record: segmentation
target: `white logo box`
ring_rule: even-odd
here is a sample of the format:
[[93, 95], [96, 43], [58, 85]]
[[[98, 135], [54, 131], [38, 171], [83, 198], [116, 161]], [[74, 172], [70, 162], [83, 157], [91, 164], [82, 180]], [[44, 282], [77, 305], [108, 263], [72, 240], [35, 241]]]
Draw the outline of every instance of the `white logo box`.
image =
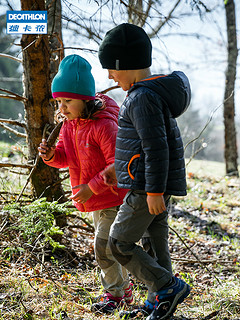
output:
[[7, 11], [7, 33], [10, 34], [47, 34], [47, 11]]

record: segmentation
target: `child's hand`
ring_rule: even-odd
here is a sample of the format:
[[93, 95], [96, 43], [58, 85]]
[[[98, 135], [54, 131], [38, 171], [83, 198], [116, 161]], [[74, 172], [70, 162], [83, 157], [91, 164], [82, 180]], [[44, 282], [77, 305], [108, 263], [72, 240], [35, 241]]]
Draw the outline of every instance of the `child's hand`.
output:
[[160, 214], [164, 212], [166, 212], [166, 208], [164, 199], [163, 195], [158, 195], [150, 196], [152, 195], [147, 195], [147, 200], [149, 211], [151, 214], [155, 214], [156, 215]]
[[53, 156], [55, 152], [56, 147], [55, 146], [50, 148], [47, 145], [47, 141], [44, 139], [43, 138], [42, 142], [38, 148], [39, 154], [39, 156], [45, 160], [51, 159]]
[[116, 176], [115, 167], [114, 163], [110, 165], [101, 172], [101, 174], [103, 178], [105, 184], [109, 186], [113, 186], [117, 184], [117, 180]]
[[84, 203], [91, 197], [93, 193], [87, 184], [82, 184], [74, 187], [71, 189], [79, 189], [79, 191], [74, 195], [70, 196], [70, 200], [71, 199], [75, 201], [80, 203]]

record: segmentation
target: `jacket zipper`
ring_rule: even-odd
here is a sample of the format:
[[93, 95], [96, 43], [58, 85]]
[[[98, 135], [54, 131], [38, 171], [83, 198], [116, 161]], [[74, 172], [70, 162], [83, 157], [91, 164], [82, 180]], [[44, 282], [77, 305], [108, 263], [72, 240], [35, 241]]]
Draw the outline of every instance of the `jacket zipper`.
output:
[[[79, 184], [80, 185], [81, 183], [81, 163], [80, 159], [79, 150], [77, 142], [77, 133], [78, 133], [80, 118], [77, 123], [77, 126], [75, 136], [75, 145], [77, 150], [77, 154], [79, 162], [80, 168]], [[81, 205], [84, 207], [84, 212], [86, 212], [86, 208], [84, 204]]]

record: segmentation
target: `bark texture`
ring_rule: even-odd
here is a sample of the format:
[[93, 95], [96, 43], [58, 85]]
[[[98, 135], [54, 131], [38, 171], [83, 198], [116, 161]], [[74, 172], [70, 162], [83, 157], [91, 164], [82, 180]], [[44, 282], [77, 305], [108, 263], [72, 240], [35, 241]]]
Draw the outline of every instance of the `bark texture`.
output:
[[228, 63], [226, 73], [225, 93], [224, 98], [224, 116], [225, 138], [225, 147], [224, 154], [225, 158], [226, 174], [231, 175], [239, 176], [238, 169], [238, 158], [237, 143], [235, 123], [235, 107], [234, 94], [236, 75], [236, 68], [238, 52], [237, 45], [236, 24], [235, 9], [235, 5], [234, 0], [228, 0], [225, 6], [226, 14], [227, 31], [228, 43]]
[[[52, 127], [54, 126], [54, 106], [50, 102], [51, 97], [50, 64], [50, 59], [51, 55], [48, 35], [22, 34], [21, 44], [23, 52], [23, 76], [24, 96], [28, 99], [25, 103], [25, 115], [27, 128], [28, 160], [34, 162], [38, 153], [37, 149], [42, 139], [42, 134], [47, 123]], [[44, 164], [42, 160], [40, 160], [31, 178], [31, 182], [33, 191], [37, 197], [46, 197], [48, 201], [62, 199], [64, 196], [64, 192], [60, 184], [56, 183], [59, 179], [59, 171]], [[21, 0], [21, 10], [46, 10], [44, 0]]]

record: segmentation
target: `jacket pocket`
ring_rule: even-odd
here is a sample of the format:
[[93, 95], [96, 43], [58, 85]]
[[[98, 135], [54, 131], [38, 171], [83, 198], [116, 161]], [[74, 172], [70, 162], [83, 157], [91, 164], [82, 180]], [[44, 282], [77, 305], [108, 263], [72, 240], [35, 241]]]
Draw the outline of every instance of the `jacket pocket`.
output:
[[127, 171], [128, 169], [128, 173], [131, 179], [134, 180], [135, 177], [134, 176], [131, 172], [131, 168], [130, 168], [134, 160], [140, 158], [140, 154], [137, 154], [133, 156], [130, 160], [128, 164]]

